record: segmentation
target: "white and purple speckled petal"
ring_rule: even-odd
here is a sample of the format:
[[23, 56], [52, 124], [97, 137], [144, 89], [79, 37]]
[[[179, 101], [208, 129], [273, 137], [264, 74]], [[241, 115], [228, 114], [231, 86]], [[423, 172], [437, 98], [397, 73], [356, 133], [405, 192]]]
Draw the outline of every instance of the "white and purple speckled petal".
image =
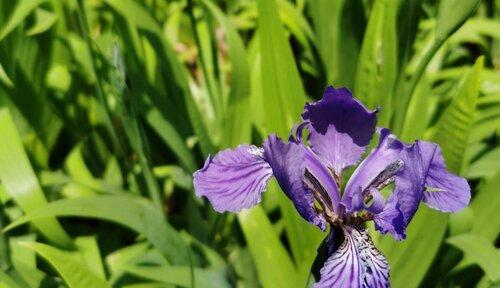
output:
[[320, 278], [313, 288], [329, 288], [333, 287], [340, 288], [385, 288], [390, 287], [389, 277], [390, 269], [387, 261], [380, 251], [375, 247], [366, 230], [357, 227], [349, 226], [343, 226], [344, 237], [344, 241], [336, 251], [328, 258], [320, 272]]

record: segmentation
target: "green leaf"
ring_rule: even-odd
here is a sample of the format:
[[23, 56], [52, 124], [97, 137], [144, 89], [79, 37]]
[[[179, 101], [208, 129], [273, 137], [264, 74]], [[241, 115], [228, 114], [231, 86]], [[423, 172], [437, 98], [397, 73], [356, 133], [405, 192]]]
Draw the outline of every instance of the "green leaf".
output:
[[[19, 285], [15, 280], [2, 270], [0, 270], [0, 285], [8, 285], [5, 287], [12, 288], [20, 288], [24, 286]], [[2, 286], [0, 286], [0, 287], [4, 287]]]
[[399, 288], [399, 287], [412, 288], [420, 287], [419, 286], [430, 266], [440, 246], [445, 233], [448, 218], [447, 215], [429, 208], [421, 204], [418, 210], [407, 229], [407, 237], [404, 241], [398, 242], [394, 240], [388, 235], [383, 237], [380, 241], [377, 246], [388, 259], [391, 269], [391, 281], [392, 287]]
[[[264, 112], [264, 124], [268, 133], [276, 133], [281, 137], [287, 137], [291, 127], [299, 118], [306, 100], [301, 80], [293, 58], [292, 52], [282, 25], [279, 20], [275, 0], [260, 0], [257, 2], [259, 16], [258, 20], [261, 75]], [[314, 258], [319, 232], [312, 229], [309, 224], [298, 215], [288, 199], [284, 196], [276, 184], [271, 184], [266, 193], [280, 195], [280, 206], [283, 216], [287, 234], [295, 261], [300, 264], [298, 282], [303, 279], [304, 285], [306, 280], [309, 268]], [[260, 277], [267, 277], [260, 267], [259, 273]], [[255, 258], [258, 250], [264, 250], [255, 248], [252, 252]], [[247, 216], [252, 217], [253, 213]]]
[[443, 41], [449, 37], [453, 33], [469, 18], [479, 5], [480, 0], [442, 0], [440, 3], [439, 8], [436, 27], [436, 32], [435, 36], [437, 41]]
[[293, 124], [298, 120], [306, 99], [305, 94], [299, 74], [293, 56], [290, 46], [287, 41], [285, 31], [279, 19], [275, 0], [257, 0], [259, 14], [258, 21], [260, 44], [261, 66], [263, 97], [264, 95], [265, 124], [268, 132], [275, 132], [280, 136], [285, 138]]
[[473, 211], [474, 218], [474, 222], [472, 230], [473, 234], [479, 235], [487, 239], [492, 243], [496, 240], [500, 230], [500, 217], [491, 217], [496, 214], [500, 205], [500, 193], [498, 193], [498, 187], [500, 187], [500, 171], [493, 178], [482, 185], [478, 190], [477, 195], [473, 199], [470, 206]]
[[[168, 284], [177, 285], [181, 287], [204, 288], [219, 287], [223, 288], [225, 287], [229, 288], [231, 286], [224, 277], [225, 276], [221, 272], [204, 269], [196, 268], [193, 269], [194, 275], [192, 275], [191, 267], [173, 266], [134, 266], [131, 265], [124, 267], [124, 270], [129, 273], [139, 277], [157, 282], [160, 282]], [[194, 286], [192, 282], [194, 276]]]
[[189, 249], [187, 245], [175, 229], [166, 222], [161, 214], [153, 207], [151, 203], [142, 198], [126, 196], [90, 196], [86, 197], [59, 200], [48, 204], [18, 219], [9, 225], [5, 230], [8, 230], [30, 221], [35, 221], [41, 218], [58, 216], [67, 217], [76, 217], [95, 218], [118, 223], [144, 235], [165, 257], [175, 264], [189, 264], [188, 248]]
[[202, 2], [217, 20], [220, 24], [224, 31], [228, 48], [228, 55], [231, 62], [232, 71], [231, 72], [231, 87], [226, 114], [224, 118], [224, 146], [232, 147], [245, 142], [249, 142], [250, 138], [251, 121], [249, 108], [250, 78], [247, 57], [243, 42], [237, 31], [227, 17], [210, 1], [205, 1]]
[[101, 253], [100, 255], [98, 244], [95, 237], [91, 236], [86, 236], [84, 237], [79, 237], [75, 239], [75, 246], [77, 247], [78, 251], [84, 262], [91, 272], [101, 279], [105, 280], [106, 276], [101, 258]]
[[251, 209], [243, 211], [238, 215], [238, 219], [253, 257], [262, 286], [266, 288], [283, 287], [293, 287], [305, 285], [305, 283], [299, 283], [297, 277], [297, 272], [287, 252], [276, 235], [273, 227], [262, 208], [259, 205]]
[[161, 34], [161, 29], [157, 21], [151, 16], [147, 10], [137, 2], [132, 0], [105, 0], [105, 3], [109, 5], [129, 21], [138, 27], [149, 31], [154, 33]]
[[36, 17], [36, 21], [34, 25], [26, 31], [26, 35], [29, 36], [33, 36], [47, 31], [48, 30], [56, 23], [57, 17], [54, 13], [47, 11], [43, 9], [36, 9], [35, 13]]
[[356, 79], [354, 92], [357, 98], [362, 101], [370, 108], [382, 107], [380, 118], [381, 125], [387, 125], [392, 109], [392, 93], [394, 84], [396, 79], [397, 67], [396, 22], [396, 1], [392, 0], [377, 0], [371, 12], [361, 50], [356, 75]]
[[491, 281], [495, 281], [500, 280], [500, 250], [498, 249], [485, 238], [475, 234], [472, 233], [468, 234], [464, 234], [451, 237], [445, 241], [461, 250], [476, 263], [481, 267]]
[[165, 119], [161, 114], [161, 112], [152, 105], [145, 105], [141, 108], [146, 111], [143, 112], [147, 122], [151, 127], [158, 135], [172, 150], [179, 160], [179, 161], [187, 170], [192, 172], [196, 170], [196, 166], [192, 152], [188, 148], [185, 143], [176, 130], [173, 124]]
[[409, 142], [413, 142], [417, 139], [422, 139], [430, 121], [431, 117], [431, 112], [429, 106], [431, 103], [430, 99], [431, 91], [431, 83], [424, 77], [421, 81], [417, 88], [408, 108], [407, 116], [405, 118], [405, 124], [402, 132], [400, 136], [402, 140]]
[[37, 269], [36, 264], [36, 255], [34, 251], [27, 249], [21, 245], [23, 242], [36, 240], [36, 234], [25, 234], [21, 236], [9, 237], [10, 247], [10, 255], [12, 262], [13, 267], [16, 271], [16, 275], [29, 285], [31, 287], [39, 287], [41, 284], [45, 276], [44, 273]]
[[473, 123], [476, 110], [476, 105], [479, 94], [479, 88], [481, 79], [481, 75], [484, 59], [480, 57], [471, 70], [464, 78], [460, 86], [453, 97], [452, 101], [443, 113], [441, 117], [434, 128], [434, 133], [432, 139], [439, 144], [442, 150], [448, 169], [456, 173], [461, 173], [463, 164], [465, 152], [468, 143], [469, 137]]
[[0, 41], [2, 40], [19, 25], [23, 22], [26, 17], [37, 7], [48, 0], [22, 0], [24, 1], [19, 1], [14, 10], [11, 14], [7, 22], [0, 31]]
[[7, 87], [13, 87], [14, 85], [12, 81], [7, 74], [4, 69], [1, 63], [0, 64], [0, 81], [4, 83]]
[[500, 159], [500, 147], [490, 150], [475, 161], [468, 167], [466, 174], [468, 178], [472, 178], [491, 177], [495, 175], [500, 169], [500, 165], [498, 165], [498, 159]]
[[366, 23], [362, 1], [358, 0], [339, 0], [335, 1], [327, 0], [314, 0], [309, 2], [309, 8], [314, 26], [315, 42], [327, 74], [326, 79], [327, 83], [337, 86], [346, 86], [350, 89], [354, 89], [354, 82], [362, 39]]
[[27, 248], [31, 249], [41, 256], [54, 267], [68, 285], [69, 287], [76, 288], [80, 288], [93, 287], [98, 288], [111, 287], [108, 283], [97, 276], [82, 263], [74, 259], [74, 256], [68, 253], [45, 244], [33, 242], [26, 242], [22, 244]]
[[[46, 205], [47, 201], [24, 149], [12, 117], [9, 111], [5, 108], [0, 110], [0, 134], [3, 140], [0, 143], [0, 180], [5, 190], [25, 213], [29, 213], [40, 207]], [[48, 239], [55, 244], [66, 247], [71, 246], [71, 240], [54, 217], [44, 219], [40, 219], [33, 222], [34, 226]]]
[[[500, 195], [498, 192], [498, 188], [500, 184], [500, 173], [497, 173], [494, 177], [482, 184], [477, 194], [473, 199], [470, 205], [470, 209], [472, 210], [473, 217], [472, 234], [476, 235], [492, 243], [496, 240], [500, 230], [500, 221], [499, 217], [492, 217], [497, 211], [500, 204]], [[465, 255], [466, 257], [458, 264], [454, 267], [454, 270], [458, 270], [471, 264], [475, 261], [467, 255]]]

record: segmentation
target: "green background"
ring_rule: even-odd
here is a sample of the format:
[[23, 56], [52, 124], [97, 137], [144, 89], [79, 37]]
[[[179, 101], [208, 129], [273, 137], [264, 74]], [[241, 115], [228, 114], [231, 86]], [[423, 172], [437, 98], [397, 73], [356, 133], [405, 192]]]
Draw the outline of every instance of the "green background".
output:
[[408, 228], [408, 238], [400, 243], [372, 232], [374, 241], [390, 262], [392, 287], [500, 287], [500, 42], [500, 0], [218, 0], [0, 0], [0, 227], [0, 287], [307, 287], [313, 283], [309, 271], [324, 234], [301, 219], [273, 180], [261, 205], [238, 214], [217, 214], [205, 200], [194, 197], [191, 174], [202, 165], [207, 155], [243, 143], [259, 144], [271, 132], [286, 138], [292, 125], [298, 121], [305, 102], [320, 98], [326, 85], [345, 86], [372, 109], [380, 105], [379, 125], [390, 127], [397, 136], [408, 142], [421, 138], [441, 145], [448, 169], [470, 180], [473, 198], [470, 206], [455, 214], [440, 213], [422, 206]]

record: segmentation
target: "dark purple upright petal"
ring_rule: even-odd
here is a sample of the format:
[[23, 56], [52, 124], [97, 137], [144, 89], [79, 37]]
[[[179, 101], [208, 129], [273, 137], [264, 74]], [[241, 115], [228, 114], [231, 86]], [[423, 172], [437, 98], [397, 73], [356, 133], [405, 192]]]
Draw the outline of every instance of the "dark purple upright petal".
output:
[[268, 181], [272, 175], [272, 171], [269, 165], [263, 158], [263, 149], [249, 145], [241, 145], [233, 150], [228, 149], [220, 152], [213, 157], [208, 157], [203, 168], [195, 172], [193, 181], [196, 195], [200, 197], [204, 196], [208, 198], [215, 210], [219, 212], [229, 211], [233, 212], [237, 212], [245, 208], [249, 208], [260, 202], [262, 193], [265, 189]]
[[427, 204], [430, 207], [445, 212], [454, 212], [459, 210], [468, 205], [471, 197], [470, 187], [465, 179], [449, 172], [446, 168], [440, 148], [436, 144], [427, 142], [420, 142], [421, 153], [423, 158], [428, 158], [429, 164], [425, 181], [425, 191], [423, 194], [423, 202]]
[[264, 159], [268, 162], [279, 185], [286, 195], [291, 199], [300, 215], [309, 222], [319, 227], [320, 229], [325, 230], [326, 226], [324, 218], [317, 213], [314, 208], [314, 194], [306, 188], [304, 184], [304, 176], [306, 171], [305, 148], [301, 143], [291, 142], [285, 143], [275, 135], [270, 135], [263, 145], [264, 151]]
[[364, 152], [366, 147], [369, 143], [375, 130], [376, 120], [376, 110], [372, 111], [368, 110], [365, 106], [353, 98], [349, 90], [345, 88], [336, 89], [332, 87], [328, 87], [325, 91], [322, 99], [312, 104], [306, 104], [302, 117], [304, 120], [309, 122], [309, 142], [314, 152], [324, 160], [328, 167], [334, 170], [337, 175], [340, 175], [343, 169], [356, 163]]
[[344, 236], [344, 241], [338, 249], [328, 258], [320, 272], [320, 280], [313, 286], [316, 288], [329, 288], [333, 287], [340, 288], [381, 288], [390, 287], [389, 276], [390, 268], [387, 261], [374, 245], [369, 236], [366, 230], [357, 227], [343, 226]]

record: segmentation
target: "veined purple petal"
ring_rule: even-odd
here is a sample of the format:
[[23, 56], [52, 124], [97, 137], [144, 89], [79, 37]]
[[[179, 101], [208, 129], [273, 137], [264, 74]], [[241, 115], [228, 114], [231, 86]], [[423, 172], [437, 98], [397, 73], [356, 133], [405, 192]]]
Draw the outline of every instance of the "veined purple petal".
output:
[[306, 148], [301, 144], [294, 142], [285, 143], [274, 134], [269, 136], [263, 145], [264, 151], [264, 159], [268, 162], [279, 185], [286, 195], [291, 199], [300, 215], [309, 222], [319, 227], [320, 229], [325, 230], [326, 226], [324, 218], [315, 211], [314, 206], [314, 194], [306, 188], [303, 181], [306, 170], [305, 151]]
[[[373, 150], [370, 154], [357, 168], [348, 181], [341, 203], [345, 206], [347, 213], [364, 209], [364, 204], [359, 194], [368, 189], [371, 184], [375, 184], [377, 176], [382, 175], [385, 170], [392, 164], [401, 159], [401, 152], [405, 146], [402, 142], [395, 138], [395, 136], [391, 134], [389, 129], [384, 128], [379, 131], [380, 137], [378, 147]], [[379, 182], [384, 180], [380, 179]]]
[[332, 87], [328, 87], [325, 91], [322, 99], [312, 104], [306, 104], [302, 117], [305, 121], [309, 122], [309, 142], [313, 150], [320, 158], [324, 160], [328, 167], [334, 170], [337, 175], [340, 175], [343, 169], [356, 163], [364, 152], [366, 147], [369, 143], [375, 130], [377, 110], [372, 111], [368, 110], [365, 106], [353, 98], [349, 90], [345, 88], [336, 89]]
[[[419, 142], [409, 145], [398, 140], [389, 130], [384, 128], [380, 130], [380, 137], [379, 144], [360, 165], [353, 174], [346, 187], [346, 191], [341, 202], [348, 212], [356, 211], [365, 209], [373, 213], [377, 230], [384, 234], [389, 232], [398, 240], [405, 239], [405, 228], [414, 215], [423, 196], [425, 178], [429, 161], [423, 161]], [[378, 211], [370, 207], [365, 206], [363, 193], [367, 193], [379, 201], [380, 196], [377, 187], [384, 185], [385, 181], [395, 181], [395, 188], [382, 210], [380, 202], [376, 207]]]
[[220, 152], [213, 157], [208, 157], [203, 168], [195, 172], [193, 181], [196, 195], [199, 197], [206, 196], [216, 211], [221, 212], [227, 211], [238, 212], [245, 208], [249, 208], [255, 205], [261, 201], [261, 195], [265, 189], [268, 181], [272, 175], [272, 171], [269, 165], [263, 158], [263, 149], [250, 145], [240, 145], [235, 150], [228, 149]]
[[426, 158], [430, 159], [427, 174], [425, 181], [425, 191], [423, 194], [423, 202], [427, 204], [427, 206], [445, 212], [454, 212], [463, 208], [469, 204], [471, 196], [470, 187], [466, 180], [449, 172], [446, 168], [440, 147], [434, 143], [424, 142], [420, 142], [421, 153], [425, 159]]
[[403, 149], [400, 155], [401, 159], [405, 164], [404, 169], [395, 177], [395, 189], [388, 199], [388, 203], [396, 202], [402, 214], [404, 223], [406, 227], [414, 215], [422, 199], [423, 195], [426, 171], [427, 169], [424, 165], [419, 144], [418, 142], [412, 146], [408, 146]]
[[390, 201], [387, 202], [383, 210], [379, 213], [374, 214], [374, 221], [376, 230], [384, 234], [389, 233], [393, 235], [396, 240], [402, 240], [406, 238], [406, 226], [404, 222], [404, 218], [402, 213], [397, 202], [397, 197], [393, 197]]
[[340, 193], [337, 185], [331, 173], [328, 169], [317, 156], [308, 147], [304, 147], [304, 160], [308, 171], [315, 178], [321, 189], [315, 189], [318, 190], [323, 190], [326, 192], [328, 199], [327, 200], [332, 207], [332, 210], [338, 214], [341, 214], [338, 206], [340, 202]]
[[344, 241], [338, 249], [328, 258], [320, 272], [320, 280], [313, 286], [316, 288], [328, 288], [332, 287], [341, 288], [381, 288], [390, 287], [389, 276], [390, 268], [387, 261], [374, 245], [366, 231], [361, 228], [349, 226], [343, 226], [344, 236]]

